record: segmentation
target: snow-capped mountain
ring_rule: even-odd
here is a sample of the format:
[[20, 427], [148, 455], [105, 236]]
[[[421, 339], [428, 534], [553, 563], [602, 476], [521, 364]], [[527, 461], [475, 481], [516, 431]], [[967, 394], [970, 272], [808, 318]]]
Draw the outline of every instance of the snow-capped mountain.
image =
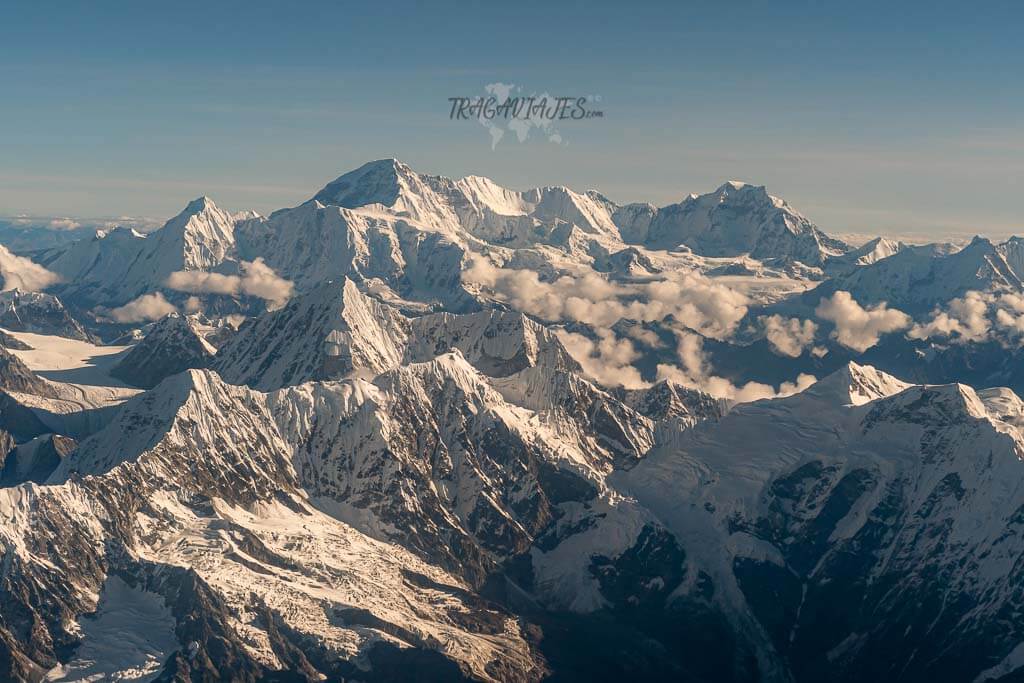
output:
[[561, 224], [595, 236], [617, 237], [617, 229], [609, 213], [610, 203], [595, 193], [578, 193], [563, 187], [546, 187], [520, 192], [501, 187], [487, 178], [472, 176], [456, 180], [443, 177], [418, 174], [399, 160], [389, 159], [369, 163], [332, 181], [313, 197], [314, 202], [352, 209], [378, 205], [401, 217], [406, 217], [427, 227], [448, 232], [459, 229], [489, 243], [531, 245], [542, 240]]
[[[908, 336], [954, 296], [1022, 293], [1022, 242], [916, 247], [880, 238], [852, 250], [760, 187], [735, 183], [660, 209], [559, 187], [514, 191], [478, 176], [449, 180], [384, 159], [342, 175], [300, 205], [264, 216], [226, 213], [204, 197], [148, 236], [121, 229], [30, 255], [61, 279], [53, 289], [86, 325], [78, 325], [53, 294], [2, 293], [14, 303], [0, 323], [0, 679], [20, 681], [124, 680], [170, 681], [451, 680], [936, 681], [1012, 680], [1024, 671], [1022, 511], [1024, 507], [1024, 386], [1013, 296], [1002, 302], [1006, 335], [997, 339]], [[840, 316], [815, 311], [822, 297], [851, 292]], [[893, 325], [876, 323], [882, 301], [906, 311]], [[96, 329], [117, 343], [93, 344]]]
[[456, 348], [486, 375], [507, 376], [543, 361], [558, 369], [578, 367], [562, 346], [547, 329], [525, 318], [522, 314], [493, 311], [459, 315], [442, 312], [409, 319], [394, 307], [378, 302], [360, 291], [352, 279], [333, 280], [291, 300], [284, 308], [265, 314], [243, 326], [218, 353], [215, 367], [226, 380], [269, 390], [313, 380], [336, 379], [357, 375], [372, 377], [405, 362], [425, 361]]
[[682, 387], [667, 380], [663, 380], [646, 389], [618, 389], [613, 393], [627, 405], [642, 414], [658, 422], [672, 420], [678, 420], [688, 427], [695, 426], [698, 422], [711, 418], [719, 418], [725, 414], [727, 406], [723, 401], [715, 399], [709, 395]]
[[111, 370], [111, 375], [133, 386], [144, 388], [152, 388], [165, 378], [191, 368], [206, 368], [212, 363], [216, 350], [203, 336], [194, 319], [173, 312], [156, 323], [147, 331], [144, 338], [131, 349]]
[[983, 680], [1018, 666], [1019, 631], [994, 626], [1003, 610], [1015, 610], [1020, 599], [1015, 570], [1024, 549], [1015, 541], [1024, 490], [1019, 483], [1023, 442], [1007, 392], [985, 393], [992, 405], [966, 385], [910, 386], [868, 368], [851, 365], [792, 398], [744, 405], [704, 430], [691, 431], [674, 450], [654, 453], [616, 481], [674, 532], [687, 555], [688, 573], [707, 576], [704, 587], [682, 584], [680, 594], [708, 593], [735, 622], [739, 651], [757, 651], [759, 669], [766, 679], [831, 680]]
[[[299, 487], [289, 446], [264, 398], [248, 389], [226, 385], [209, 372], [191, 371], [175, 377], [126, 405], [118, 419], [63, 460], [50, 481], [61, 484], [43, 488], [30, 485], [0, 490], [8, 554], [5, 586], [37, 585], [38, 591], [4, 591], [0, 641], [10, 654], [7, 674], [26, 680], [57, 664], [57, 655], [81, 637], [75, 619], [95, 609], [97, 597], [116, 575], [172, 608], [161, 616], [172, 632], [173, 651], [160, 652], [154, 670], [170, 676], [254, 680], [282, 670], [350, 677], [371, 667], [379, 673], [401, 667], [411, 649], [425, 654], [420, 666], [443, 677], [454, 672], [492, 680], [534, 680], [541, 672], [538, 660], [513, 616], [472, 596], [460, 579], [420, 560], [399, 546], [373, 539], [320, 510]], [[26, 647], [13, 615], [29, 615], [47, 635]], [[88, 471], [95, 476], [66, 478], [71, 471]], [[136, 655], [127, 643], [119, 657]]]
[[[709, 257], [750, 255], [758, 259], [780, 259], [816, 267], [849, 249], [844, 243], [828, 237], [783, 201], [768, 195], [764, 188], [729, 182], [714, 192], [659, 209], [645, 205], [617, 205], [596, 191], [578, 192], [559, 186], [515, 191], [478, 176], [455, 179], [418, 173], [395, 159], [369, 163], [332, 181], [305, 203], [264, 217], [251, 213], [228, 214], [203, 196], [159, 229], [145, 236], [126, 228], [96, 232], [94, 237], [32, 254], [33, 258], [63, 280], [52, 290], [78, 308], [117, 307], [147, 293], [160, 292], [179, 304], [191, 293], [168, 288], [168, 276], [177, 271], [208, 271], [227, 276], [238, 275], [242, 263], [260, 260], [303, 292], [341, 276], [378, 282], [380, 294], [410, 305], [439, 305], [450, 311], [468, 311], [477, 306], [476, 297], [462, 287], [460, 275], [468, 259], [484, 253], [508, 262], [557, 270], [574, 265], [633, 277], [661, 271], [646, 251], [681, 247]], [[215, 287], [205, 293], [226, 295]]]
[[1021, 291], [1024, 287], [1024, 271], [1018, 270], [1022, 263], [1017, 256], [1017, 239], [997, 245], [980, 236], [961, 249], [951, 251], [950, 245], [905, 246], [896, 253], [837, 276], [811, 292], [815, 297], [826, 296], [837, 290], [850, 291], [859, 302], [869, 304], [884, 302], [912, 313], [923, 312], [972, 290], [985, 291]]
[[95, 339], [68, 311], [58, 297], [40, 292], [25, 292], [14, 289], [0, 292], [0, 327], [12, 331], [32, 332], [53, 335], [90, 342]]
[[820, 266], [829, 258], [846, 252], [850, 247], [839, 240], [827, 236], [782, 200], [769, 195], [763, 186], [755, 186], [737, 182], [727, 182], [713, 192], [702, 195], [691, 195], [682, 202], [661, 208], [634, 204], [616, 208], [612, 217], [625, 241], [659, 249], [668, 249], [682, 245], [707, 256], [734, 256], [748, 253], [755, 258], [782, 257], [800, 261], [810, 266]]
[[329, 281], [292, 300], [283, 308], [269, 313], [244, 325], [221, 349], [216, 360], [217, 371], [229, 382], [249, 385], [263, 389], [275, 389], [310, 380], [340, 378], [357, 371], [373, 376], [397, 365], [403, 355], [402, 347], [408, 334], [408, 322], [397, 311], [360, 293], [353, 281], [344, 278], [337, 281]]
[[208, 270], [221, 265], [234, 254], [234, 216], [218, 208], [208, 197], [202, 197], [189, 203], [183, 211], [153, 233], [144, 235], [129, 228], [96, 231], [92, 238], [75, 242], [68, 246], [44, 251], [35, 256], [37, 261], [61, 277], [63, 282], [52, 289], [68, 300], [84, 305], [120, 306], [141, 295], [163, 289], [171, 273], [184, 270]]
[[908, 245], [902, 242], [882, 237], [877, 237], [843, 254], [833, 256], [825, 262], [826, 269], [830, 272], [847, 272], [855, 269], [860, 266], [870, 265], [889, 257], [905, 249]]
[[[648, 420], [676, 425], [671, 439], [650, 437], [638, 458], [609, 470], [552, 427], [550, 416], [505, 397], [513, 380], [544, 367], [545, 361], [504, 376], [488, 377], [456, 349], [364, 379], [307, 382], [265, 393], [224, 383], [212, 370], [189, 370], [128, 402], [107, 426], [59, 460], [44, 490], [27, 485], [3, 490], [10, 586], [37, 584], [59, 607], [53, 612], [24, 591], [5, 592], [4, 613], [33, 613], [53, 644], [29, 646], [15, 631], [1, 631], [18, 675], [57, 662], [58, 647], [72, 646], [82, 634], [65, 627], [94, 608], [99, 590], [110, 591], [111, 575], [127, 577], [133, 589], [190, 609], [165, 614], [167, 629], [184, 634], [165, 655], [165, 671], [271, 672], [300, 665], [329, 676], [358, 670], [360, 660], [384, 677], [410, 648], [435, 653], [429, 664], [481, 679], [530, 680], [581, 658], [564, 639], [565, 652], [539, 652], [517, 612], [530, 602], [527, 619], [555, 629], [545, 610], [565, 611], [577, 625], [616, 612], [625, 650], [639, 646], [627, 630], [639, 628], [669, 650], [647, 670], [694, 676], [705, 666], [726, 680], [814, 680], [840, 656], [847, 679], [883, 676], [902, 666], [909, 680], [923, 680], [950, 667], [966, 678], [1013, 662], [1018, 632], [993, 633], [989, 620], [1019, 599], [1001, 578], [1024, 553], [1012, 530], [1023, 492], [1013, 485], [1024, 449], [1022, 402], [1007, 390], [976, 392], [961, 385], [922, 387], [852, 364], [796, 396], [740, 406], [723, 415], [722, 405], [666, 385], [624, 395], [646, 418], [604, 394], [612, 414], [640, 428]], [[595, 430], [606, 417], [588, 423], [583, 394], [561, 393], [558, 419]], [[940, 637], [915, 625], [908, 603], [949, 625]], [[673, 636], [699, 626], [731, 637], [706, 645]], [[452, 349], [457, 331], [476, 327], [456, 315], [441, 326]], [[473, 595], [501, 576], [500, 606]], [[186, 614], [202, 614], [204, 628], [189, 626]], [[879, 657], [879, 649], [895, 647], [904, 658]], [[820, 621], [840, 604], [846, 617]], [[916, 663], [913, 649], [935, 653]], [[53, 560], [57, 549], [78, 563]]]

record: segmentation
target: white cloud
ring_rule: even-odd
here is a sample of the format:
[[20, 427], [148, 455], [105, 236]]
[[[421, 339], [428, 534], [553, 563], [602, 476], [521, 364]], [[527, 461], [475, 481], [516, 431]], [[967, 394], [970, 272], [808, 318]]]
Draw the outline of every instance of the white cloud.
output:
[[292, 295], [294, 287], [292, 282], [278, 276], [272, 268], [266, 265], [262, 258], [257, 258], [251, 262], [241, 262], [242, 272], [241, 290], [245, 293], [263, 299], [276, 306], [282, 306]]
[[640, 356], [630, 340], [618, 338], [610, 329], [598, 329], [599, 339], [595, 341], [583, 335], [562, 330], [557, 330], [557, 336], [567, 350], [581, 365], [585, 373], [603, 385], [611, 387], [642, 388], [650, 385], [641, 378], [640, 372], [631, 364]]
[[812, 347], [818, 326], [811, 320], [801, 320], [797, 318], [784, 318], [779, 314], [768, 316], [762, 316], [758, 319], [764, 327], [766, 338], [773, 350], [782, 355], [793, 357], [799, 357], [806, 347]]
[[19, 289], [23, 291], [40, 291], [60, 281], [59, 276], [40, 265], [27, 258], [16, 255], [0, 244], [0, 274], [3, 280], [3, 291], [14, 289]]
[[1000, 296], [995, 302], [996, 309], [995, 314], [995, 324], [999, 331], [1004, 333], [1012, 338], [1024, 339], [1024, 296], [1014, 293], [1008, 293]]
[[500, 268], [483, 258], [476, 258], [463, 274], [463, 282], [488, 288], [500, 299], [518, 310], [548, 321], [570, 320], [586, 323], [598, 328], [608, 328], [620, 320], [657, 321], [672, 316], [681, 327], [697, 331], [706, 336], [720, 339], [730, 336], [747, 311], [748, 300], [742, 293], [715, 282], [694, 271], [669, 274], [658, 280], [641, 284], [626, 284], [614, 283], [591, 271], [578, 275], [564, 275], [551, 282], [542, 281], [536, 272], [530, 270]]
[[[815, 380], [811, 375], [800, 375], [795, 382], [783, 383], [778, 389], [754, 381], [737, 387], [728, 380], [713, 374], [702, 351], [703, 336], [719, 339], [729, 338], [747, 312], [748, 299], [742, 293], [712, 280], [695, 271], [671, 273], [651, 282], [632, 284], [614, 283], [592, 271], [562, 276], [550, 282], [541, 280], [537, 272], [525, 269], [508, 269], [496, 266], [485, 258], [476, 258], [463, 274], [463, 283], [488, 289], [498, 299], [521, 311], [548, 321], [575, 321], [591, 325], [599, 335], [596, 341], [579, 334], [559, 331], [559, 338], [587, 374], [606, 385], [636, 388], [648, 386], [633, 363], [640, 357], [631, 339], [616, 337], [610, 327], [623, 319], [644, 322], [669, 320], [667, 325], [677, 333], [680, 367], [668, 364], [658, 365], [658, 376], [738, 402], [787, 395], [803, 389]], [[810, 321], [790, 323], [778, 317], [778, 334], [772, 334], [782, 347], [791, 350], [797, 345], [806, 346], [813, 342], [816, 325]], [[635, 326], [625, 333], [636, 340], [654, 348], [663, 344], [654, 332]]]
[[243, 294], [260, 298], [268, 301], [268, 308], [276, 308], [281, 306], [291, 297], [294, 287], [292, 282], [278, 276], [273, 269], [266, 265], [262, 258], [258, 258], [251, 262], [241, 261], [241, 275], [228, 275], [203, 271], [176, 271], [169, 276], [165, 284], [170, 289], [196, 294], [203, 293], [235, 296]]
[[664, 345], [659, 336], [654, 331], [646, 329], [638, 325], [633, 325], [625, 332], [628, 336], [651, 348], [662, 348]]
[[175, 306], [166, 300], [160, 292], [143, 295], [120, 307], [110, 310], [109, 315], [116, 321], [122, 323], [130, 323], [157, 320], [177, 310]]
[[660, 363], [657, 368], [658, 380], [666, 379], [685, 386], [701, 390], [719, 398], [724, 398], [739, 403], [754, 401], [759, 399], [784, 397], [802, 391], [818, 380], [813, 375], [800, 373], [794, 382], [784, 382], [776, 389], [769, 385], [757, 382], [750, 382], [737, 386], [729, 380], [712, 374], [712, 370], [703, 349], [703, 339], [697, 335], [687, 332], [683, 332], [678, 335], [677, 353], [680, 363], [679, 367]]
[[171, 289], [184, 292], [235, 295], [239, 293], [241, 280], [239, 276], [214, 273], [198, 270], [193, 271], [174, 271], [168, 278], [165, 284]]
[[76, 220], [66, 217], [57, 217], [49, 220], [47, 224], [47, 228], [54, 230], [74, 230], [83, 226], [82, 224]]
[[831, 336], [844, 346], [858, 352], [863, 352], [877, 344], [881, 335], [908, 328], [912, 322], [910, 317], [898, 309], [889, 309], [884, 302], [868, 308], [862, 307], [847, 291], [836, 291], [830, 299], [822, 298], [814, 313], [820, 318], [833, 322], [836, 327]]
[[917, 324], [909, 331], [907, 336], [913, 339], [926, 339], [934, 337], [949, 337], [961, 342], [979, 342], [989, 336], [990, 322], [987, 316], [989, 306], [993, 300], [992, 296], [976, 291], [967, 291], [963, 297], [950, 300], [947, 305], [947, 311], [935, 310], [932, 315], [932, 319], [925, 324]]

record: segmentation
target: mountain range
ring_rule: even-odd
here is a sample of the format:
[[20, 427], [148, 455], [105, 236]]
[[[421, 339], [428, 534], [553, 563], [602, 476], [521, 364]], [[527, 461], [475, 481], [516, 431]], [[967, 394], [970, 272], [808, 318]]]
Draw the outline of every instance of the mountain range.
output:
[[26, 292], [6, 269], [0, 303], [0, 679], [20, 681], [620, 680], [747, 681], [1012, 681], [1024, 674], [1024, 400], [1016, 317], [1024, 311], [1024, 255], [1019, 241], [919, 246], [878, 238], [857, 247], [833, 238], [762, 187], [733, 182], [665, 207], [615, 203], [598, 192], [549, 187], [514, 192], [482, 177], [451, 179], [416, 172], [394, 159], [371, 162], [325, 185], [301, 205], [264, 215], [225, 212], [204, 196], [148, 236], [121, 227], [62, 245], [19, 250], [0, 266], [51, 272], [45, 292]]

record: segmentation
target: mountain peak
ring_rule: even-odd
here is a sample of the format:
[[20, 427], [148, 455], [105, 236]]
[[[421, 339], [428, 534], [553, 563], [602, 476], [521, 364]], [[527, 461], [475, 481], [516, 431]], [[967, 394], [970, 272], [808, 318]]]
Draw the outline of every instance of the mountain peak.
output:
[[658, 421], [673, 418], [691, 426], [703, 420], [718, 420], [726, 413], [726, 402], [702, 391], [689, 388], [665, 378], [646, 389], [631, 389], [617, 388], [612, 394], [642, 415]]
[[867, 365], [861, 365], [851, 361], [811, 386], [805, 393], [809, 395], [836, 400], [844, 404], [861, 405], [877, 399], [900, 393], [911, 385]]
[[410, 175], [415, 173], [411, 167], [395, 157], [390, 157], [367, 162], [355, 170], [343, 175], [359, 174], [364, 175], [376, 174], [380, 175], [401, 177]]
[[[734, 180], [729, 180], [722, 184], [716, 191], [720, 193], [731, 190], [738, 190], [750, 187], [756, 187], [742, 181]], [[760, 186], [763, 190], [763, 186]]]
[[262, 316], [238, 332], [218, 352], [215, 366], [226, 380], [233, 383], [246, 384], [262, 390], [270, 390], [311, 380], [336, 379], [356, 374], [376, 375], [397, 365], [402, 357], [409, 326], [408, 322], [398, 311], [363, 294], [351, 279], [342, 278], [323, 283], [292, 299], [282, 308]]
[[183, 213], [188, 214], [197, 214], [206, 211], [215, 211], [219, 209], [210, 197], [204, 195], [191, 201], [186, 207]]
[[821, 232], [816, 226], [781, 199], [769, 195], [764, 186], [728, 181], [710, 193], [690, 196], [679, 203], [647, 211], [616, 211], [615, 216], [620, 233], [627, 243], [640, 244], [656, 249], [674, 249], [683, 245], [704, 256], [739, 256], [745, 254], [757, 259], [788, 258], [812, 266], [821, 266], [827, 259], [849, 251], [848, 245]]
[[210, 364], [216, 352], [215, 348], [205, 340], [192, 319], [177, 313], [171, 313], [150, 327], [146, 335], [111, 371], [111, 375], [140, 388], [151, 388], [167, 377], [192, 368], [205, 368]]
[[416, 174], [409, 166], [394, 158], [389, 158], [369, 162], [352, 171], [346, 173], [329, 183], [312, 198], [326, 205], [336, 205], [345, 208], [356, 208], [370, 204], [393, 205], [403, 190], [408, 189], [409, 181], [415, 180]]
[[460, 350], [456, 347], [437, 355], [431, 359], [416, 363], [411, 363], [393, 372], [406, 372], [418, 375], [422, 377], [445, 378], [458, 380], [459, 384], [463, 386], [483, 383], [479, 377], [480, 373], [471, 365]]
[[728, 197], [737, 195], [744, 196], [749, 196], [753, 198], [772, 200], [771, 196], [767, 192], [766, 187], [762, 185], [755, 185], [735, 180], [730, 180], [719, 186], [711, 196]]
[[954, 424], [965, 419], [1002, 419], [991, 414], [982, 398], [969, 386], [959, 383], [933, 385], [914, 385], [905, 392], [879, 405], [878, 413], [872, 415], [872, 421], [885, 420], [905, 422], [910, 414], [914, 423]]

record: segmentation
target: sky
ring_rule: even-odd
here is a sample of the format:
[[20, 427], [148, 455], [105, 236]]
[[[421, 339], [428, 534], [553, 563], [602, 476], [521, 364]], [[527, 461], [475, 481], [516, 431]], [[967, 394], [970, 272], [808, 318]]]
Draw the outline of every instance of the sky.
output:
[[[733, 179], [766, 186], [828, 232], [944, 238], [1024, 232], [1019, 197], [1024, 196], [1024, 55], [1019, 38], [1024, 6], [1018, 4], [779, 2], [572, 3], [108, 2], [51, 4], [3, 0], [0, 33], [0, 215], [170, 218], [196, 196], [209, 195], [224, 209], [268, 211], [302, 203], [329, 181], [369, 160], [396, 156], [421, 172], [452, 176], [483, 175], [514, 189], [556, 184], [599, 191], [619, 203], [646, 201], [663, 206]], [[558, 144], [536, 129], [524, 142], [511, 132], [492, 148], [490, 133], [476, 120], [450, 120], [450, 97], [479, 97], [491, 83], [515, 84], [523, 95], [590, 96], [603, 117], [558, 123]]]

